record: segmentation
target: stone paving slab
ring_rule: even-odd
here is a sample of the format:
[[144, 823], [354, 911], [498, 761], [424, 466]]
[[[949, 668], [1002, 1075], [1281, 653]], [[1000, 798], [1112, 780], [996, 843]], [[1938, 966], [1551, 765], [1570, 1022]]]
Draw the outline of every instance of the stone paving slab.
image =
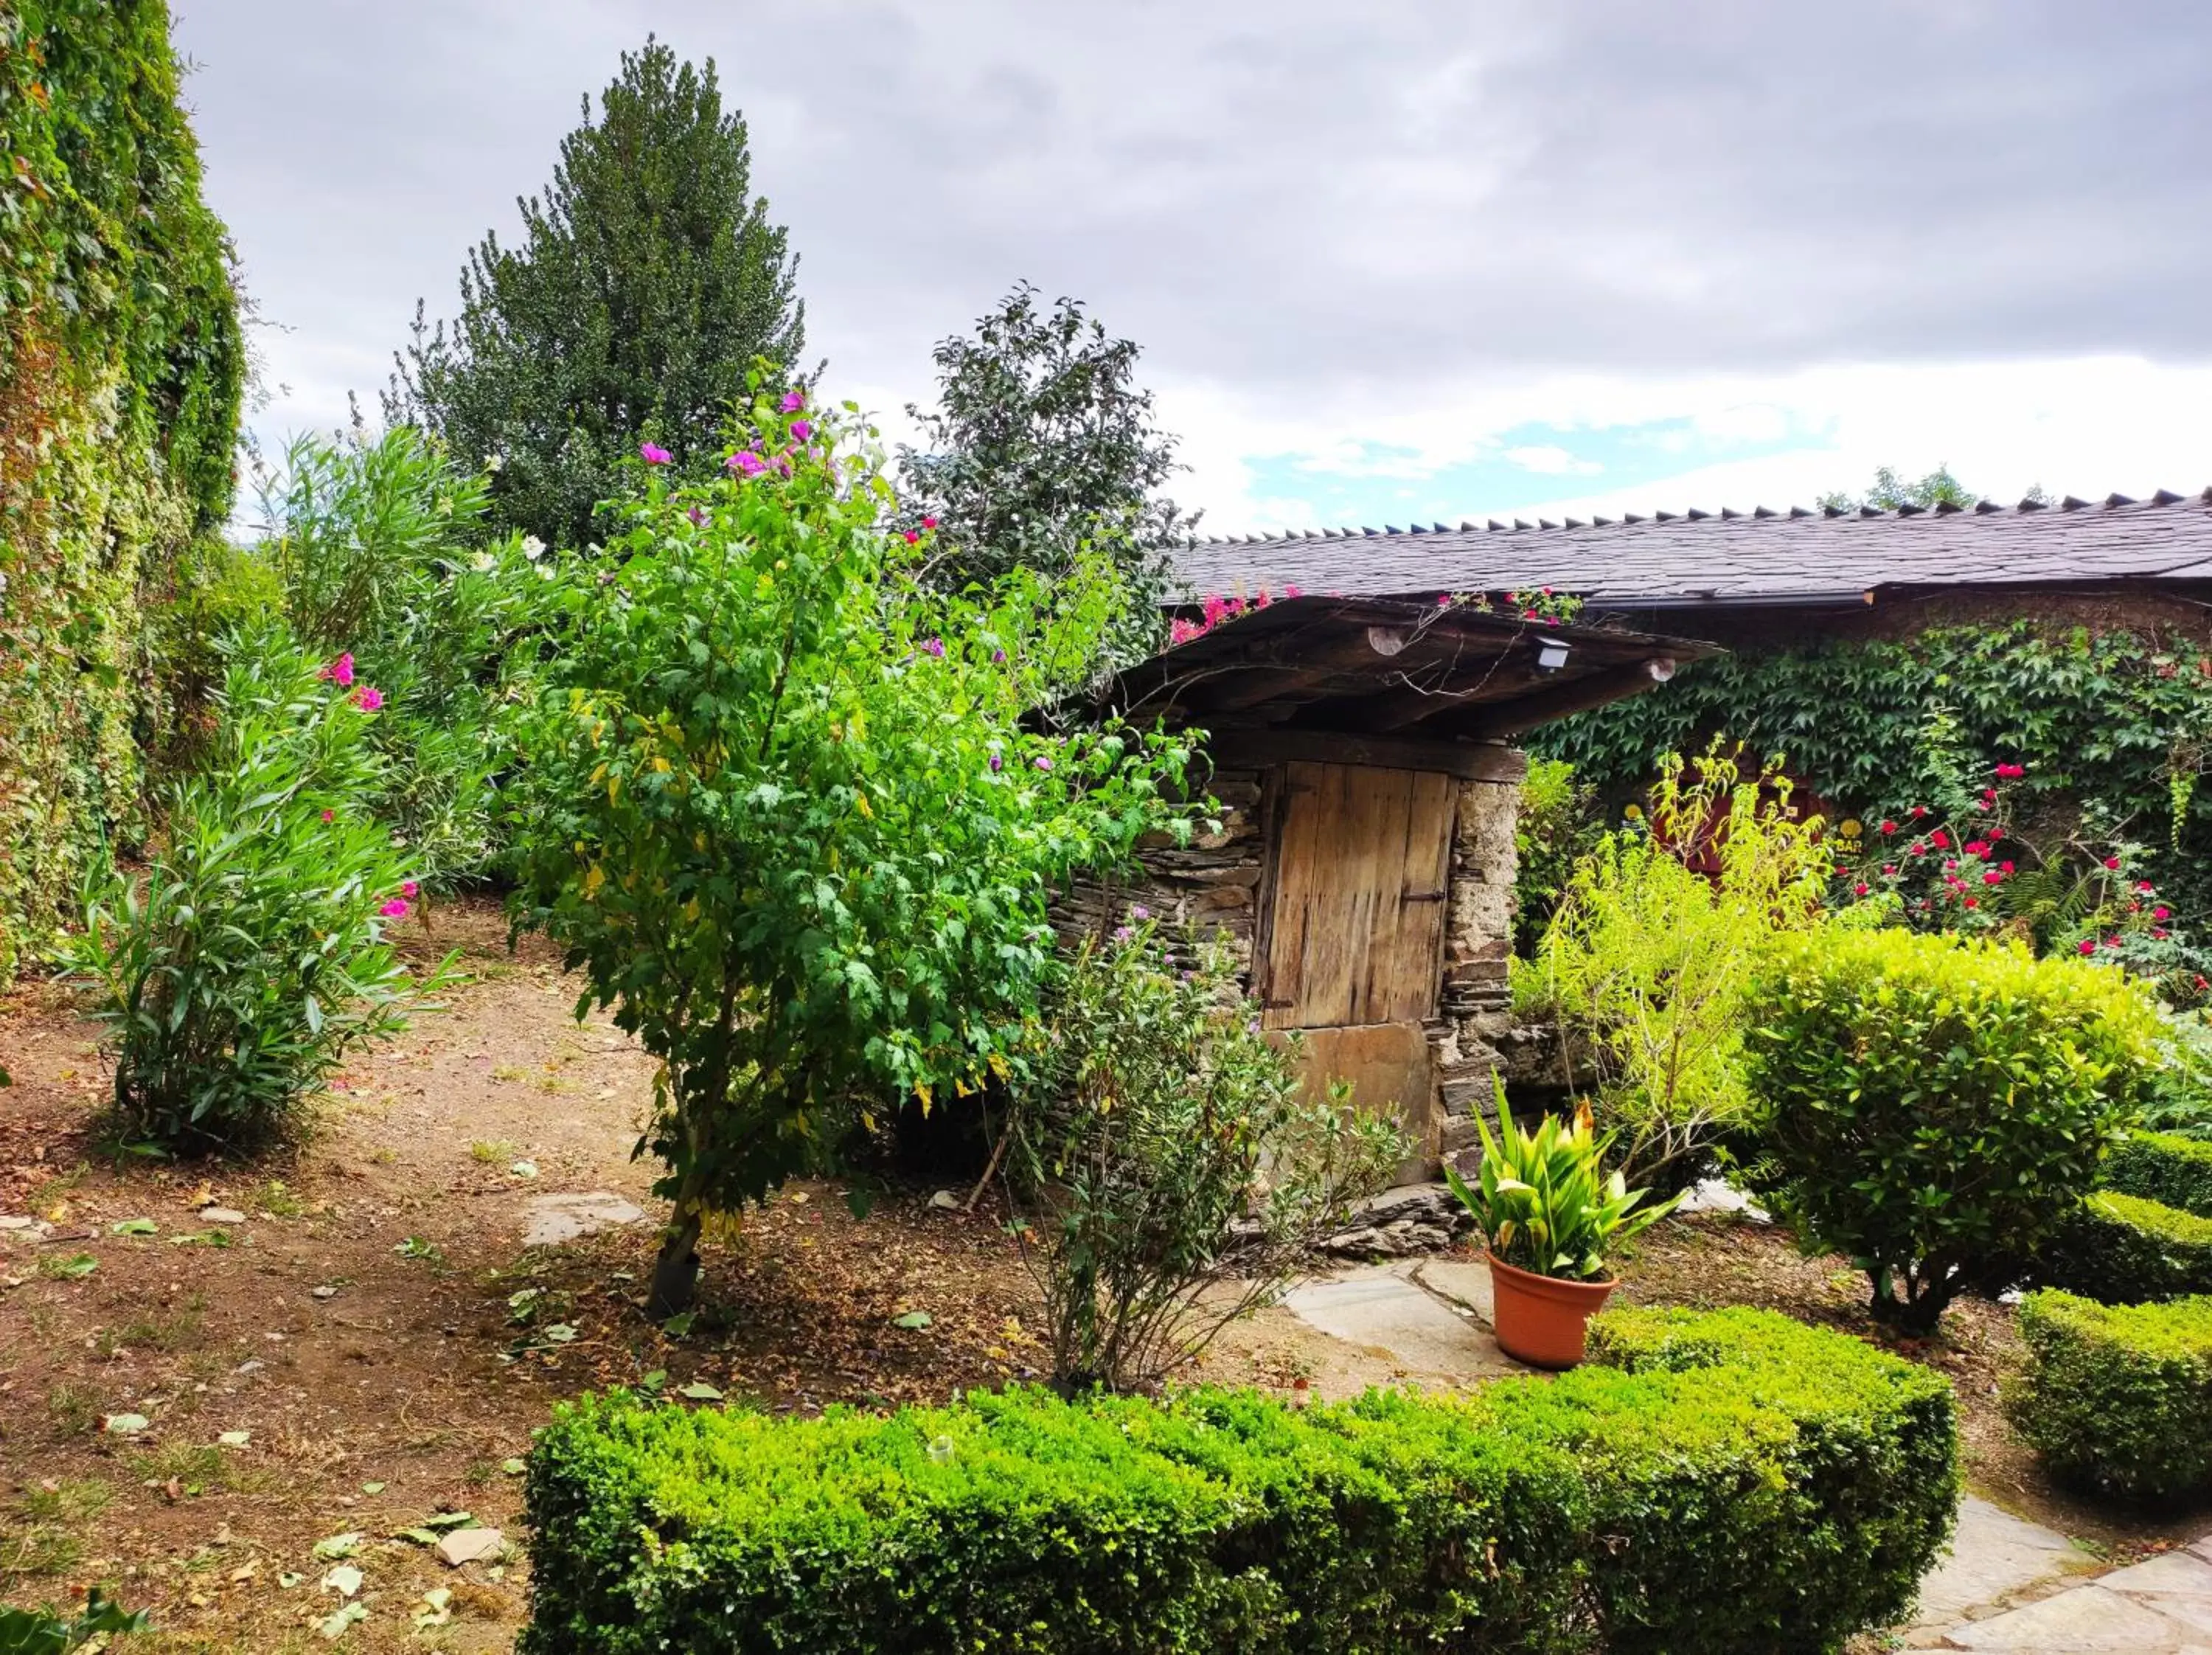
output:
[[1487, 1329], [1467, 1313], [1455, 1309], [1413, 1278], [1416, 1266], [1401, 1263], [1361, 1269], [1311, 1281], [1293, 1290], [1282, 1303], [1310, 1327], [1364, 1349], [1382, 1351], [1407, 1369], [1456, 1378], [1486, 1377], [1523, 1371], [1500, 1351]]
[[2094, 1585], [2076, 1587], [2032, 1604], [1950, 1630], [1947, 1646], [1957, 1650], [2014, 1652], [2018, 1655], [2212, 1655], [2212, 1638], [2124, 1593]]
[[[1976, 1611], [1990, 1614], [2026, 1591], [2094, 1570], [2097, 1560], [2058, 1533], [2017, 1517], [1978, 1497], [1968, 1494], [1962, 1501], [1950, 1554], [1923, 1582], [1913, 1631], [1934, 1634], [1972, 1617]], [[1923, 1648], [1936, 1641], [1932, 1636], [1911, 1640]]]
[[600, 1191], [576, 1194], [555, 1194], [533, 1197], [523, 1205], [526, 1228], [523, 1242], [526, 1248], [555, 1244], [599, 1230], [638, 1223], [646, 1216], [641, 1209], [622, 1196], [609, 1192]]

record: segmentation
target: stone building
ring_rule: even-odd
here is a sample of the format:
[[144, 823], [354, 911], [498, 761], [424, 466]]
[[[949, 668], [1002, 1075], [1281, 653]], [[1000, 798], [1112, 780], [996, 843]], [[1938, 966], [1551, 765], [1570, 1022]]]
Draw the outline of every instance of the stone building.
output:
[[1243, 608], [1120, 676], [1109, 697], [1111, 709], [1138, 722], [1204, 729], [1207, 764], [1197, 783], [1218, 806], [1219, 831], [1186, 847], [1149, 846], [1142, 875], [1122, 885], [1079, 888], [1059, 906], [1063, 932], [1109, 931], [1139, 904], [1165, 922], [1225, 934], [1268, 1027], [1300, 1030], [1311, 1084], [1345, 1078], [1364, 1106], [1395, 1109], [1417, 1147], [1412, 1176], [1472, 1143], [1509, 1029], [1507, 985], [1518, 787], [1526, 763], [1510, 742], [1539, 724], [1651, 688], [1712, 646], [1632, 631], [1554, 624], [1476, 602], [1299, 597]]

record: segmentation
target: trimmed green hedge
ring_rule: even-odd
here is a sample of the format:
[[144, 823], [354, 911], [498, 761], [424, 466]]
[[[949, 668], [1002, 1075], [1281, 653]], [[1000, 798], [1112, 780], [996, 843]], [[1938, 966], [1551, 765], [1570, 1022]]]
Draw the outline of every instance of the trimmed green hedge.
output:
[[2212, 1220], [2146, 1198], [2106, 1189], [2093, 1193], [2045, 1248], [2037, 1277], [2044, 1283], [2112, 1305], [2212, 1292]]
[[2105, 1306], [2060, 1291], [2032, 1293], [2021, 1304], [2020, 1327], [2030, 1354], [2027, 1369], [2005, 1391], [2005, 1409], [2024, 1439], [2041, 1454], [2055, 1476], [2089, 1488], [2136, 1499], [2165, 1500], [2212, 1491], [2212, 1296], [2136, 1306]]
[[1383, 1393], [1297, 1413], [1252, 1392], [1194, 1390], [1166, 1403], [1104, 1396], [1074, 1404], [1024, 1388], [883, 1418], [837, 1409], [814, 1421], [653, 1405], [622, 1392], [562, 1406], [532, 1456], [532, 1609], [524, 1652], [933, 1652], [1460, 1651], [1729, 1655], [1836, 1649], [1850, 1633], [1904, 1618], [1921, 1574], [1947, 1537], [1958, 1492], [1953, 1398], [1947, 1381], [1853, 1340], [1759, 1312], [1626, 1313], [1597, 1323], [1598, 1365], [1547, 1381], [1506, 1381], [1464, 1399]]
[[2134, 1132], [2108, 1150], [2100, 1182], [2109, 1190], [2158, 1202], [2201, 1218], [2212, 1219], [2212, 1142], [2154, 1132]]

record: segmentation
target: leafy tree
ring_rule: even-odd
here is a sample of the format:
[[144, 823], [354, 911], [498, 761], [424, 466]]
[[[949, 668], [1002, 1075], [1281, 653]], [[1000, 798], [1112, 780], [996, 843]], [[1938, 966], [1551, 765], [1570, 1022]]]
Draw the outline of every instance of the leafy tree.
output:
[[1105, 727], [1055, 735], [1024, 723], [1113, 612], [1113, 581], [1082, 566], [1052, 587], [1024, 572], [981, 594], [933, 595], [915, 577], [932, 545], [884, 528], [892, 496], [872, 456], [839, 450], [846, 423], [807, 415], [796, 392], [753, 402], [754, 437], [714, 483], [684, 487], [649, 459], [645, 496], [603, 563], [576, 565], [565, 578], [574, 635], [528, 735], [518, 920], [554, 936], [600, 1002], [663, 1063], [647, 1146], [667, 1167], [655, 1190], [674, 1202], [649, 1301], [664, 1316], [690, 1302], [702, 1225], [826, 1159], [847, 1123], [894, 1099], [973, 1086], [1020, 1063], [1054, 944], [1045, 909], [1048, 889], [1077, 869], [1118, 865], [1166, 816], [1158, 782], [1182, 772], [1182, 747]]
[[[951, 589], [1024, 566], [1054, 575], [1073, 567], [1086, 545], [1104, 549], [1142, 597], [1157, 597], [1167, 585], [1164, 544], [1195, 524], [1158, 490], [1176, 470], [1176, 440], [1153, 423], [1152, 394], [1133, 382], [1139, 347], [1128, 339], [1112, 339], [1078, 300], [1063, 297], [1047, 311], [1031, 284], [1022, 283], [968, 335], [943, 339], [932, 353], [939, 372], [939, 406], [933, 414], [908, 405], [928, 438], [927, 450], [902, 446], [898, 465], [909, 525], [926, 515], [936, 522], [937, 552], [927, 572], [933, 583]], [[1156, 604], [1138, 608], [1149, 624]]]
[[712, 59], [700, 70], [651, 39], [641, 52], [626, 54], [594, 124], [586, 98], [582, 125], [567, 137], [548, 193], [520, 202], [526, 240], [514, 250], [489, 234], [464, 269], [460, 319], [426, 332], [419, 305], [413, 344], [399, 356], [386, 415], [434, 428], [459, 455], [494, 465], [493, 511], [499, 522], [557, 546], [581, 547], [590, 540], [597, 504], [616, 495], [622, 459], [648, 435], [690, 471], [714, 461], [723, 416], [745, 396], [746, 376], [757, 356], [787, 370], [804, 347], [803, 306], [794, 296], [795, 258], [751, 186], [745, 122], [724, 108]]
[[[1823, 510], [1856, 511], [1865, 506], [1884, 511], [1894, 511], [1908, 506], [1927, 510], [1942, 503], [1963, 508], [1976, 505], [1980, 496], [1966, 489], [1949, 472], [1947, 465], [1942, 464], [1917, 479], [1905, 479], [1893, 466], [1878, 466], [1873, 484], [1863, 498], [1838, 491], [1820, 495], [1814, 503]], [[2030, 491], [2033, 496], [2040, 496], [2039, 489]]]

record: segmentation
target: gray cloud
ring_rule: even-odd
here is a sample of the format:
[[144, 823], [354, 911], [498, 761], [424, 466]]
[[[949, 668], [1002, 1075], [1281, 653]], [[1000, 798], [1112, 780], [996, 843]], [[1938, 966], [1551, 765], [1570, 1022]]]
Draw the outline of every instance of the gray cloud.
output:
[[180, 0], [179, 41], [202, 65], [191, 84], [214, 194], [270, 313], [295, 329], [274, 354], [307, 405], [378, 383], [418, 294], [447, 310], [465, 249], [548, 178], [559, 136], [650, 26], [688, 55], [713, 55], [753, 128], [756, 179], [799, 249], [813, 344], [842, 380], [920, 391], [930, 340], [962, 325], [1018, 276], [1091, 299], [1109, 324], [1145, 343], [1154, 374], [1286, 399], [1564, 370], [1663, 374], [2114, 350], [2198, 361], [2212, 344], [2212, 9], [2184, 1], [2080, 6], [2055, 0], [1892, 0], [1829, 7], [1707, 0], [1383, 0], [1352, 7], [1281, 0], [1021, 3], [1017, 0], [817, 0], [817, 4], [483, 0]]

